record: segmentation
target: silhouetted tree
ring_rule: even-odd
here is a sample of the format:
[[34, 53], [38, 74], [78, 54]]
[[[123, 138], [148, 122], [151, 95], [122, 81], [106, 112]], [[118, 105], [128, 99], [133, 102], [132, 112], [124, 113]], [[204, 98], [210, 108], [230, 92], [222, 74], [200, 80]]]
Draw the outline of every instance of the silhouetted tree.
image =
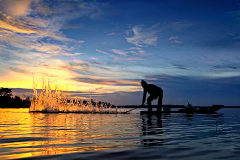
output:
[[12, 94], [12, 89], [4, 88], [2, 87], [0, 90], [0, 107], [3, 108], [29, 108], [31, 104], [30, 98], [29, 97], [24, 100], [22, 100], [19, 96], [15, 96], [13, 99]]
[[21, 104], [23, 102], [21, 98], [19, 96], [15, 96], [14, 101], [14, 103], [18, 103]]
[[26, 101], [30, 101], [30, 98], [28, 97], [27, 96]]
[[11, 97], [12, 95], [12, 89], [5, 88], [1, 87], [0, 92], [0, 96], [6, 96]]

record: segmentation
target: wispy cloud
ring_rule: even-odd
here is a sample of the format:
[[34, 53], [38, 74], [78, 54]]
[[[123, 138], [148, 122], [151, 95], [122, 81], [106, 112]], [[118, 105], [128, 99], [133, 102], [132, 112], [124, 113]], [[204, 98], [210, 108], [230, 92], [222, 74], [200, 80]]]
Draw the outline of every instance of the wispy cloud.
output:
[[29, 34], [34, 33], [39, 33], [38, 31], [34, 30], [23, 23], [17, 23], [13, 21], [12, 20], [12, 25], [10, 21], [6, 21], [0, 20], [0, 27], [3, 29], [14, 32], [21, 33]]
[[147, 28], [142, 26], [142, 25], [133, 26], [131, 30], [132, 31], [134, 35], [132, 37], [128, 37], [126, 38], [129, 43], [136, 45], [136, 47], [142, 47], [142, 45], [151, 45], [155, 46], [157, 45], [157, 41], [159, 37], [157, 34], [160, 32], [156, 27], [160, 24], [157, 24]]
[[87, 78], [77, 77], [75, 78], [71, 78], [74, 80], [80, 82], [88, 83], [93, 84], [109, 85], [115, 85], [120, 86], [118, 85], [127, 86], [139, 86], [139, 81], [129, 80], [113, 80], [99, 79]]
[[147, 79], [152, 79], [156, 80], [163, 79], [169, 79], [176, 78], [176, 77], [168, 75], [162, 74], [164, 75], [156, 75], [146, 76]]
[[117, 49], [112, 49], [109, 51], [111, 51], [118, 54], [126, 56], [128, 55], [126, 54], [130, 52], [128, 52]]
[[114, 55], [100, 50], [97, 49], [95, 50], [101, 53], [105, 54], [115, 59], [113, 60], [116, 61], [120, 60], [120, 58]]
[[178, 41], [179, 37], [177, 36], [171, 36], [168, 40], [172, 43], [172, 47], [176, 47], [178, 45], [182, 44], [183, 42], [179, 40]]
[[[137, 60], [145, 60], [143, 58], [139, 57], [125, 57], [121, 58], [109, 53], [96, 49], [96, 51], [97, 51], [104, 54], [108, 55], [110, 57], [114, 58], [113, 62], [122, 61], [126, 61], [133, 62]], [[114, 51], [117, 52], [119, 54], [120, 54], [119, 51]], [[122, 52], [121, 50], [120, 52]]]
[[215, 65], [211, 68], [218, 69], [229, 69], [233, 70], [240, 69], [240, 64], [224, 64], [220, 65]]
[[16, 72], [22, 73], [26, 73], [27, 71], [24, 69], [13, 67], [9, 67], [8, 69], [13, 71]]
[[172, 36], [168, 39], [171, 40], [175, 40], [180, 38], [177, 36]]
[[107, 35], [112, 36], [116, 36], [121, 34], [114, 32], [109, 32], [111, 33], [107, 33]]
[[132, 50], [128, 52], [131, 53], [136, 56], [144, 56], [148, 55], [145, 50], [141, 49], [143, 48], [135, 47], [131, 47], [125, 50]]
[[184, 43], [181, 41], [173, 41], [178, 44]]
[[62, 55], [67, 56], [76, 56], [84, 54], [82, 53], [76, 53], [76, 52], [72, 54], [70, 53], [62, 53]]
[[146, 60], [140, 57], [129, 57], [131, 58], [127, 58], [127, 60], [132, 62], [138, 60]]
[[89, 57], [93, 60], [98, 60], [98, 58], [96, 57]]
[[173, 64], [174, 67], [178, 69], [187, 70], [188, 70], [185, 65], [179, 64]]
[[[193, 25], [194, 24], [187, 21], [180, 21], [182, 22], [177, 22], [161, 23], [157, 23], [151, 26], [147, 27], [143, 25], [137, 25], [133, 26], [130, 30], [127, 30], [128, 35], [132, 35], [129, 33], [133, 33], [133, 36], [131, 37], [127, 37], [126, 40], [130, 43], [136, 45], [136, 47], [145, 47], [149, 45], [156, 46], [157, 46], [157, 42], [163, 32], [164, 31], [168, 30], [172, 30], [177, 31], [185, 29]], [[178, 39], [177, 35], [172, 37], [170, 37], [169, 40]]]

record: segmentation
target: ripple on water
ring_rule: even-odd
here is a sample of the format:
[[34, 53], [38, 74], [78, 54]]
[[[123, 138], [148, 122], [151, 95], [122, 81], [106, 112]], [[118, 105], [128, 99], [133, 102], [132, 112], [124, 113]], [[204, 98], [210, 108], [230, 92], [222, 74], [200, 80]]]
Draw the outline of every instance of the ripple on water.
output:
[[51, 138], [45, 137], [21, 137], [17, 138], [0, 138], [0, 144], [7, 143], [21, 142], [32, 141], [42, 141], [51, 140]]

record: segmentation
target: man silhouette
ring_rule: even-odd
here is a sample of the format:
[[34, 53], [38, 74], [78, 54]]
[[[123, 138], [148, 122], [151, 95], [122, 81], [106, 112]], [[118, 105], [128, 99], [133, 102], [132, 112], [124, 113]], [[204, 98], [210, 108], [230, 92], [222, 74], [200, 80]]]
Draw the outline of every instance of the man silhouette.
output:
[[148, 93], [151, 95], [147, 98], [148, 110], [150, 112], [152, 111], [151, 102], [153, 100], [158, 98], [158, 106], [157, 111], [160, 112], [161, 112], [162, 105], [163, 91], [161, 88], [156, 86], [152, 84], [147, 84], [147, 82], [143, 80], [142, 79], [141, 84], [143, 88], [143, 93], [142, 106], [144, 105], [146, 98], [146, 93]]

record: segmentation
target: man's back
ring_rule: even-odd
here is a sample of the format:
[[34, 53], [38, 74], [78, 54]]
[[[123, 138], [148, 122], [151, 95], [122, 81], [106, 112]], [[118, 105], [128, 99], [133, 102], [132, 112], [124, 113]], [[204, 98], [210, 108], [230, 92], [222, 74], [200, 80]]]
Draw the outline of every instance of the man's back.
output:
[[156, 86], [152, 84], [146, 84], [148, 85], [144, 88], [146, 91], [147, 92], [151, 95], [158, 96], [161, 94], [162, 95], [163, 94], [163, 90], [159, 87]]

